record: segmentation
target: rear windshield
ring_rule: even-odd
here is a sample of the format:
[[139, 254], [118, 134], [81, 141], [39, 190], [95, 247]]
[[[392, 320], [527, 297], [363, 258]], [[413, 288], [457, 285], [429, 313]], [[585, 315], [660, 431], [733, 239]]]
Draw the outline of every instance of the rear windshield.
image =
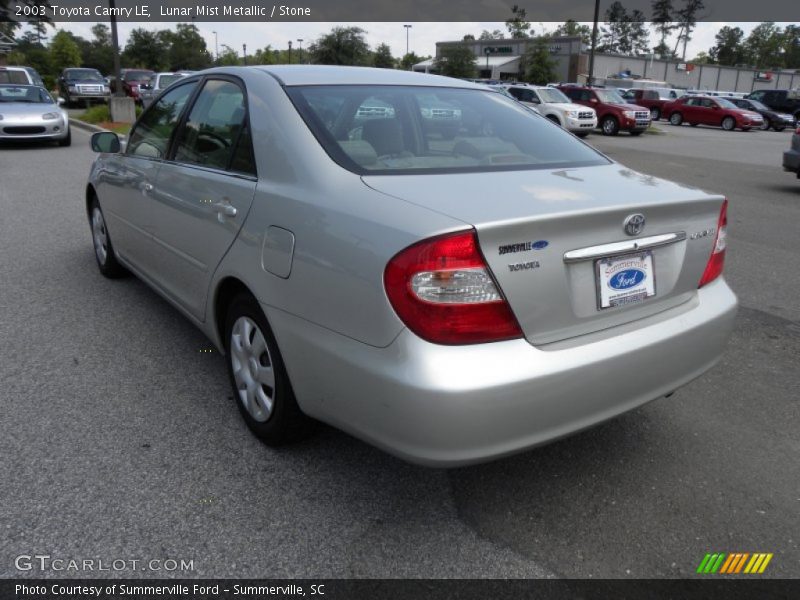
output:
[[138, 81], [149, 80], [155, 74], [152, 71], [140, 70], [137, 71], [129, 71], [124, 74], [123, 79], [126, 81]]
[[558, 168], [608, 164], [607, 159], [556, 125], [528, 110], [517, 102], [491, 91], [417, 86], [331, 86], [289, 86], [287, 92], [300, 113], [327, 153], [340, 165], [358, 174], [398, 174], [428, 172], [464, 172]]
[[175, 74], [173, 75], [164, 75], [160, 76], [158, 84], [160, 89], [164, 89], [176, 81], [186, 76], [179, 74]]

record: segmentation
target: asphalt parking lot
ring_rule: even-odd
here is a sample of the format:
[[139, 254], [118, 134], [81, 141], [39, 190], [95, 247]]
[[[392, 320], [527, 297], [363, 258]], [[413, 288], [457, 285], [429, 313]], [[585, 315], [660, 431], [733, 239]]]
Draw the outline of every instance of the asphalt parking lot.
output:
[[789, 145], [789, 132], [726, 132], [706, 128], [672, 127], [662, 122], [663, 135], [591, 137], [587, 140], [629, 168], [728, 195], [730, 202], [726, 276], [742, 302], [737, 327], [723, 361], [710, 373], [674, 394], [587, 432], [537, 450], [489, 464], [446, 471], [411, 466], [329, 427], [299, 445], [274, 451], [249, 435], [230, 397], [223, 360], [198, 331], [138, 279], [106, 280], [96, 270], [83, 205], [83, 189], [92, 158], [86, 133], [74, 130], [72, 148], [29, 146], [0, 147], [0, 311], [0, 457], [0, 577], [109, 575], [15, 569], [17, 555], [43, 554], [66, 559], [192, 559], [193, 570], [186, 572], [122, 571], [123, 576], [282, 577], [670, 577], [691, 576], [706, 552], [774, 552], [766, 577], [792, 577], [800, 573], [800, 285], [800, 181], [780, 169], [781, 152]]

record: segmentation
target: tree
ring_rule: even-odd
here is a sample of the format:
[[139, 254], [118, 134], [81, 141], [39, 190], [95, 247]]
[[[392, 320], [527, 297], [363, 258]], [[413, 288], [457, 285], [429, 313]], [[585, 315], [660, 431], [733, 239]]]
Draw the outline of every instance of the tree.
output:
[[605, 52], [620, 53], [620, 40], [624, 38], [627, 34], [627, 30], [629, 18], [626, 8], [618, 1], [614, 1], [605, 12], [605, 26], [601, 28], [601, 36], [598, 51]]
[[50, 60], [52, 70], [59, 74], [65, 68], [81, 66], [81, 56], [79, 48], [71, 35], [66, 30], [59, 30], [54, 37], [50, 45]]
[[[0, 0], [0, 14], [13, 14], [14, 6], [35, 6], [39, 7], [42, 6], [49, 7], [51, 3], [47, 0], [13, 0]], [[0, 34], [13, 38], [15, 33], [21, 26], [23, 22], [15, 21], [10, 19], [6, 21], [0, 21]], [[41, 18], [42, 22], [50, 23], [49, 18]], [[35, 30], [38, 26], [34, 25]]]
[[213, 58], [207, 48], [205, 40], [200, 34], [198, 28], [193, 24], [186, 24], [178, 23], [174, 32], [169, 30], [158, 32], [168, 46], [168, 69], [173, 70], [200, 70], [213, 65]]
[[219, 66], [238, 66], [242, 62], [236, 50], [225, 44], [223, 44], [217, 63]]
[[708, 52], [709, 56], [713, 62], [722, 65], [732, 66], [744, 62], [744, 56], [745, 52], [742, 42], [745, 33], [738, 27], [723, 26], [718, 32], [715, 37], [716, 43]]
[[713, 63], [713, 59], [707, 52], [701, 51], [689, 62], [696, 64], [709, 64]]
[[749, 63], [753, 64], [759, 68], [768, 67], [781, 67], [783, 63], [783, 58], [781, 55], [781, 51], [783, 44], [783, 31], [773, 22], [763, 22], [752, 29], [744, 44], [745, 52]]
[[676, 13], [678, 18], [679, 26], [679, 32], [674, 52], [677, 55], [677, 49], [682, 41], [683, 46], [682, 55], [682, 60], [685, 60], [688, 41], [692, 40], [691, 34], [695, 27], [699, 13], [705, 6], [703, 0], [684, 0], [684, 6]]
[[141, 28], [136, 28], [131, 31], [123, 52], [123, 60], [126, 65], [133, 67], [157, 70], [164, 70], [167, 65], [169, 47], [168, 42], [162, 32], [151, 31]]
[[540, 85], [546, 84], [557, 79], [557, 75], [555, 71], [556, 62], [551, 56], [549, 48], [550, 38], [543, 36], [537, 36], [532, 42], [528, 44], [527, 49], [522, 58], [521, 65], [524, 81]]
[[784, 30], [783, 35], [782, 45], [784, 60], [784, 67], [792, 69], [796, 69], [800, 68], [800, 25], [787, 25]]
[[102, 23], [97, 23], [91, 29], [94, 38], [82, 48], [83, 56], [83, 65], [90, 68], [94, 68], [104, 73], [111, 73], [113, 70], [113, 52], [109, 27]]
[[470, 78], [475, 76], [475, 57], [469, 45], [462, 43], [445, 46], [441, 51], [440, 56], [435, 59], [434, 66], [442, 75], [460, 78]]
[[312, 63], [334, 65], [351, 65], [361, 66], [369, 64], [370, 54], [369, 47], [364, 38], [365, 30], [357, 26], [345, 27], [340, 26], [332, 29], [330, 33], [321, 36], [309, 46], [308, 52]]
[[472, 34], [465, 34], [462, 39], [464, 41], [473, 41], [476, 39], [474, 35]]
[[556, 28], [552, 35], [555, 37], [563, 36], [564, 37], [580, 37], [583, 43], [587, 45], [591, 45], [591, 35], [592, 31], [591, 27], [577, 23], [574, 19], [568, 19], [565, 23]]
[[253, 64], [261, 64], [265, 65], [272, 64], [280, 64], [280, 52], [276, 49], [274, 49], [268, 44], [265, 48], [256, 50], [252, 56]]
[[413, 66], [414, 65], [429, 59], [429, 56], [424, 57], [416, 55], [414, 52], [410, 52], [402, 57], [400, 64], [400, 68], [404, 70], [412, 70]]
[[665, 40], [675, 28], [674, 19], [674, 10], [672, 0], [653, 0], [651, 5], [653, 11], [652, 18], [652, 22], [655, 29], [660, 38], [659, 44], [654, 49], [654, 53], [664, 56], [668, 54], [669, 50]]
[[391, 53], [391, 49], [386, 43], [382, 43], [377, 46], [373, 55], [373, 67], [382, 68], [395, 69], [395, 60]]
[[479, 40], [484, 41], [499, 39], [503, 39], [504, 35], [502, 31], [496, 29], [492, 31], [483, 30], [479, 37]]
[[505, 22], [511, 38], [518, 39], [529, 38], [531, 26], [526, 20], [527, 14], [526, 10], [515, 4], [512, 8], [512, 16]]

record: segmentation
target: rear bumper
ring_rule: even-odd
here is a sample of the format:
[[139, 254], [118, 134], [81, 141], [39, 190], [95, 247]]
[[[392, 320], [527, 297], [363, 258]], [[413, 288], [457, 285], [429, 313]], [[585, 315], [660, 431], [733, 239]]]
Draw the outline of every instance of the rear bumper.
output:
[[442, 346], [425, 342], [405, 329], [389, 347], [376, 349], [284, 313], [264, 306], [279, 342], [300, 406], [307, 414], [331, 424], [407, 460], [431, 466], [456, 466], [497, 458], [543, 444], [594, 425], [667, 394], [702, 374], [719, 360], [733, 326], [737, 308], [736, 296], [721, 278], [698, 291], [697, 297], [685, 304], [632, 325], [538, 348], [523, 340], [468, 346]]

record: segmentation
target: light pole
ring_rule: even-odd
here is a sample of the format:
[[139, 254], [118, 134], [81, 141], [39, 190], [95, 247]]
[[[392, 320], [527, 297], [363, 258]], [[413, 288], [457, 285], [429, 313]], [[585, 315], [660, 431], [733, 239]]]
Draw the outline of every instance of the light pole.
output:
[[244, 66], [247, 66], [247, 57], [246, 48], [247, 48], [246, 44], [243, 44], [243, 52]]
[[214, 34], [215, 40], [215, 59], [218, 64], [219, 57], [218, 50], [218, 36], [217, 31], [213, 31], [212, 33]]
[[288, 63], [291, 64], [292, 62], [292, 41], [289, 41], [288, 44]]
[[406, 55], [410, 54], [409, 53], [409, 31], [412, 27], [412, 25], [410, 24], [404, 24], [404, 28], [406, 29], [406, 42], [407, 40], [406, 49]]
[[298, 61], [301, 65], [303, 63], [302, 46], [302, 42], [305, 41], [301, 38], [298, 38], [297, 41], [299, 45], [298, 50]]
[[595, 51], [597, 40], [598, 28], [599, 10], [600, 0], [595, 0], [595, 4], [593, 25], [591, 41], [588, 78], [587, 85], [594, 85], [594, 63]]
[[112, 37], [113, 60], [114, 66], [114, 87], [113, 96], [124, 96], [120, 79], [120, 73], [121, 69], [120, 60], [117, 25], [115, 7], [115, 0], [109, 0], [111, 33]]

